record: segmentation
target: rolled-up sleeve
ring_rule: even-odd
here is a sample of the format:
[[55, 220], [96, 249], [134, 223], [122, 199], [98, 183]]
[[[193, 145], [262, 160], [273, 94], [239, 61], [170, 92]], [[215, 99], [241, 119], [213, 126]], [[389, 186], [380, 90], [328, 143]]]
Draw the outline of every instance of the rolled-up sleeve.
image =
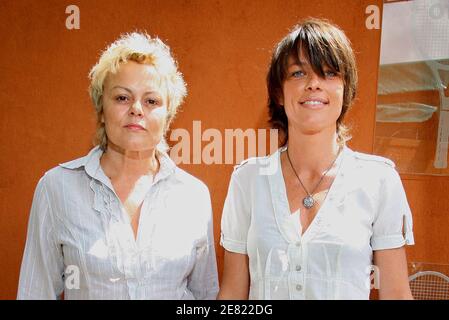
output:
[[20, 272], [17, 299], [58, 299], [63, 291], [63, 274], [64, 270], [63, 261], [62, 250], [55, 240], [55, 218], [52, 214], [50, 201], [48, 196], [46, 184], [46, 175], [39, 182], [36, 188], [33, 200], [29, 219], [26, 243]]
[[250, 224], [250, 210], [247, 202], [249, 198], [245, 193], [238, 181], [237, 170], [232, 175], [228, 191], [223, 210], [221, 225], [221, 231], [220, 244], [227, 250], [234, 253], [247, 254], [247, 237]]
[[202, 300], [215, 300], [219, 290], [217, 267], [213, 231], [213, 218], [209, 191], [207, 190], [205, 193], [204, 199], [201, 211], [205, 212], [206, 222], [206, 238], [198, 243], [195, 249], [195, 263], [188, 280], [188, 287], [195, 299]]
[[388, 173], [383, 181], [382, 187], [380, 192], [379, 207], [376, 217], [373, 223], [373, 234], [371, 240], [371, 245], [373, 250], [379, 250], [397, 248], [406, 245], [413, 245], [414, 243], [412, 215], [400, 177], [397, 171], [393, 168], [389, 168]]

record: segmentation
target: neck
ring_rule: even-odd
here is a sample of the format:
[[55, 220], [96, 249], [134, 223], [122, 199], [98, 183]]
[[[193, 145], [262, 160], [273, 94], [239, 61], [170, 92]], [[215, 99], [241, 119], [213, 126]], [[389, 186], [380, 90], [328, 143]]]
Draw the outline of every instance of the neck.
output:
[[288, 153], [294, 166], [303, 173], [316, 174], [320, 174], [329, 167], [329, 166], [335, 159], [339, 153], [340, 147], [337, 141], [337, 135], [335, 130], [331, 130], [323, 131], [317, 134], [306, 135], [294, 129], [289, 127]]
[[114, 178], [122, 176], [137, 177], [144, 175], [153, 175], [159, 170], [159, 163], [156, 156], [156, 148], [146, 150], [132, 151], [124, 149], [114, 144], [110, 141], [108, 141], [108, 146], [101, 159], [101, 164], [107, 176]]

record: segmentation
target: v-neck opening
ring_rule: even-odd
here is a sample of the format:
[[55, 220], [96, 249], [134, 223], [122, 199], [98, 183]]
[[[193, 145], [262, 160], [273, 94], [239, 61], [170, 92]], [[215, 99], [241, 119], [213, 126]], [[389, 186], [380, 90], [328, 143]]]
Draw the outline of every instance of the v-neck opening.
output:
[[132, 219], [130, 215], [127, 211], [124, 205], [120, 199], [115, 192], [115, 189], [114, 192], [115, 193], [120, 205], [121, 214], [123, 215], [127, 222], [127, 224], [131, 232], [132, 238], [134, 240], [134, 244], [137, 249], [139, 246], [139, 242], [141, 231], [142, 224], [143, 214], [145, 211], [146, 206], [147, 202], [147, 199], [151, 191], [155, 184], [153, 179], [153, 181], [149, 189], [148, 189], [140, 206], [139, 215], [137, 223], [137, 227], [136, 234], [134, 234], [133, 226], [132, 223]]
[[147, 191], [143, 200], [140, 207], [139, 217], [137, 223], [137, 229], [135, 235], [133, 229], [132, 220], [125, 207], [123, 203], [115, 190], [114, 186], [111, 181], [109, 177], [108, 178], [103, 169], [99, 163], [98, 170], [106, 181], [109, 183], [108, 187], [114, 194], [120, 207], [120, 212], [121, 218], [125, 220], [130, 232], [132, 241], [134, 248], [138, 248], [139, 244], [139, 241], [141, 230], [142, 212], [144, 212], [144, 205], [149, 193], [154, 186], [155, 182], [154, 176], [150, 187]]
[[131, 237], [129, 237], [134, 248], [138, 248], [140, 243], [145, 236], [141, 233], [145, 231], [140, 229], [147, 224], [143, 220], [145, 219], [144, 214], [152, 204], [147, 201], [148, 196], [152, 188], [154, 188], [157, 184], [171, 176], [176, 174], [176, 166], [175, 164], [166, 153], [157, 151], [157, 156], [160, 163], [159, 169], [153, 177], [153, 181], [142, 202], [137, 227], [137, 231], [135, 235], [132, 225], [132, 221], [120, 198], [119, 198], [111, 181], [105, 173], [101, 165], [100, 160], [103, 153], [97, 146], [89, 154], [93, 153], [86, 161], [84, 165], [86, 173], [93, 179], [97, 180], [101, 184], [114, 195], [119, 207], [117, 211], [116, 209], [110, 211], [109, 214], [117, 220], [127, 224], [129, 228]]
[[343, 146], [342, 149], [335, 162], [339, 164], [338, 165], [335, 177], [331, 184], [327, 193], [320, 207], [317, 211], [314, 217], [305, 230], [301, 222], [301, 216], [303, 213], [303, 209], [300, 207], [294, 212], [291, 210], [289, 201], [288, 200], [286, 183], [284, 177], [281, 159], [282, 152], [286, 151], [287, 147], [280, 150], [278, 156], [279, 173], [283, 190], [282, 195], [283, 193], [282, 201], [284, 201], [290, 218], [297, 215], [299, 227], [300, 227], [297, 231], [301, 240], [308, 239], [311, 232], [310, 230], [315, 227], [319, 220], [321, 219], [323, 208], [327, 205], [329, 196], [334, 193], [334, 186], [338, 183], [336, 183], [339, 178], [342, 165], [346, 151], [346, 146]]

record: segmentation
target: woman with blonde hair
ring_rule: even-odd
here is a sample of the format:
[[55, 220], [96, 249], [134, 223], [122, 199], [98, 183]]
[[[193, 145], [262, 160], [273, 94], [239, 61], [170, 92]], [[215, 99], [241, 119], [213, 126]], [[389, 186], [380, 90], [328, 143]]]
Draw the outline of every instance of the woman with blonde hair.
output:
[[46, 173], [38, 183], [34, 196], [28, 228], [28, 233], [19, 280], [18, 299], [59, 299], [63, 293], [65, 299], [214, 299], [218, 290], [218, 284], [212, 225], [212, 216], [209, 192], [205, 184], [177, 167], [168, 155], [164, 136], [186, 94], [186, 86], [168, 47], [160, 40], [141, 33], [132, 33], [123, 36], [108, 47], [90, 73], [90, 93], [97, 115], [96, 146], [84, 157], [62, 164]]
[[[410, 299], [411, 295], [408, 283], [406, 258], [404, 245], [414, 244], [411, 214], [400, 178], [391, 161], [384, 158], [352, 151], [346, 144], [349, 133], [342, 122], [355, 97], [357, 82], [356, 62], [350, 43], [341, 29], [325, 20], [309, 19], [300, 24], [279, 42], [274, 51], [267, 77], [269, 114], [272, 127], [280, 129], [283, 139], [281, 148], [270, 156], [243, 163], [233, 171], [223, 211], [221, 243], [225, 249], [224, 268], [219, 299], [369, 299], [372, 276], [381, 299]], [[265, 166], [279, 169], [273, 174], [266, 174]]]

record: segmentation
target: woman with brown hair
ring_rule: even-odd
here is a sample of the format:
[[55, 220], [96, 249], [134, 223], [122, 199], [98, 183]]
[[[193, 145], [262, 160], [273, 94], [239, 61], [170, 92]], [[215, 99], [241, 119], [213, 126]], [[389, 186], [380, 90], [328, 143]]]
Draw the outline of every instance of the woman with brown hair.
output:
[[[316, 19], [309, 19], [300, 24], [275, 47], [267, 78], [270, 121], [273, 127], [280, 129], [283, 139], [281, 148], [272, 155], [244, 162], [234, 170], [223, 210], [221, 244], [225, 249], [224, 270], [219, 299], [368, 299], [370, 292], [370, 273], [374, 270], [374, 280], [378, 282], [380, 299], [411, 298], [407, 275], [405, 244], [414, 244], [411, 214], [400, 178], [391, 161], [381, 157], [356, 152], [347, 147], [348, 133], [342, 122], [355, 97], [357, 82], [356, 62], [350, 43], [341, 29], [328, 22]], [[262, 169], [267, 165], [279, 168], [272, 174], [268, 174]]]

